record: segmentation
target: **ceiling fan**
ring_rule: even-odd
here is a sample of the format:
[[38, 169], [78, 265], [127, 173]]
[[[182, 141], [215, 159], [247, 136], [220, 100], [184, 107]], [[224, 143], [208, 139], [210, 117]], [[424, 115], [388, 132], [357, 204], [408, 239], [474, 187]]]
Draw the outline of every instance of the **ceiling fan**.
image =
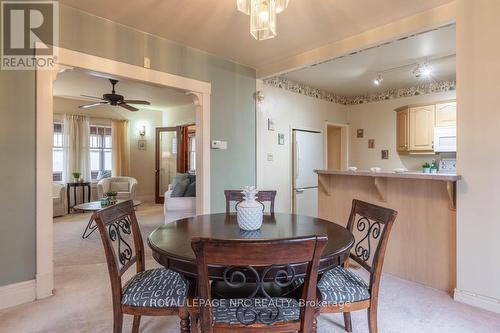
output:
[[113, 79], [109, 79], [112, 86], [112, 92], [107, 94], [103, 94], [102, 98], [98, 97], [85, 95], [81, 95], [81, 96], [100, 100], [98, 102], [90, 103], [91, 104], [80, 105], [79, 108], [89, 108], [93, 107], [106, 105], [119, 106], [126, 109], [130, 111], [138, 111], [138, 109], [128, 104], [133, 104], [150, 105], [151, 103], [147, 101], [143, 100], [125, 100], [123, 96], [115, 93], [115, 85], [120, 81]]

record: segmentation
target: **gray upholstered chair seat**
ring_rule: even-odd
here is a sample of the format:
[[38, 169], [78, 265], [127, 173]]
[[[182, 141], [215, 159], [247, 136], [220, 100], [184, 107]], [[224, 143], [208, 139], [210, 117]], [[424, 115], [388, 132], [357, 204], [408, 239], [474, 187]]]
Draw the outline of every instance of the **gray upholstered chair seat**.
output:
[[370, 298], [369, 288], [366, 282], [361, 278], [352, 272], [340, 266], [338, 266], [324, 273], [317, 285], [318, 291], [319, 291], [318, 298], [323, 302], [337, 305], [341, 303], [362, 301]]
[[121, 304], [138, 307], [151, 307], [155, 308], [176, 307], [185, 305], [188, 288], [188, 284], [184, 277], [178, 273], [164, 268], [156, 268], [158, 269], [147, 270], [136, 275], [130, 280], [126, 284], [123, 289]]
[[[241, 324], [237, 316], [238, 307], [242, 307], [241, 313], [250, 308], [255, 309], [256, 313], [261, 313], [266, 319], [265, 312], [261, 310], [271, 309], [274, 316], [277, 312], [276, 308], [280, 308], [280, 312], [277, 318], [274, 322], [280, 322], [295, 321], [300, 319], [300, 307], [297, 300], [289, 298], [276, 298], [271, 298], [271, 301], [265, 298], [233, 299], [222, 299], [212, 300], [217, 302], [217, 304], [214, 303], [212, 307], [213, 319], [214, 323]], [[252, 320], [255, 314], [248, 310], [244, 320]], [[261, 322], [258, 319], [257, 322]]]

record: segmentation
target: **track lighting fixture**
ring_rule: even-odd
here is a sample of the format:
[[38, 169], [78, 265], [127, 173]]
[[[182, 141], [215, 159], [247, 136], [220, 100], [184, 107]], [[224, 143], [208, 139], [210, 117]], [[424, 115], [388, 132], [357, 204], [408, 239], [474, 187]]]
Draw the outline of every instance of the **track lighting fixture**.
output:
[[374, 85], [378, 86], [383, 82], [383, 78], [382, 74], [378, 73], [380, 74], [377, 74], [377, 76], [374, 80], [374, 82], [373, 80]]

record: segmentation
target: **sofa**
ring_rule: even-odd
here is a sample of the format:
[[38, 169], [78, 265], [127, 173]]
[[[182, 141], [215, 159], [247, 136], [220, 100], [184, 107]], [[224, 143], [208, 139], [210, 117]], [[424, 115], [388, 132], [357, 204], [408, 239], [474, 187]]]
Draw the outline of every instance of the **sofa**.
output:
[[53, 210], [53, 217], [55, 217], [62, 216], [67, 214], [67, 205], [66, 192], [66, 188], [65, 184], [53, 182], [52, 188]]
[[138, 183], [136, 179], [131, 177], [123, 177], [110, 177], [102, 179], [97, 183], [98, 199], [99, 199], [105, 196], [106, 192], [111, 191], [117, 192], [117, 199], [122, 200], [134, 200], [136, 193], [136, 188]]
[[164, 213], [166, 217], [168, 212], [183, 212], [195, 214], [196, 212], [196, 179], [195, 175], [178, 173], [175, 178], [172, 184], [169, 184], [167, 190], [164, 195]]

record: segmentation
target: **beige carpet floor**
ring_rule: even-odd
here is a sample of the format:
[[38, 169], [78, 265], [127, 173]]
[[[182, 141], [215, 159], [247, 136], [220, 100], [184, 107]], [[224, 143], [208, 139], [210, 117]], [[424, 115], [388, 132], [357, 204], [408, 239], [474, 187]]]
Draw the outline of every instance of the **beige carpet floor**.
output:
[[[101, 242], [97, 231], [85, 240], [81, 240], [81, 234], [89, 218], [90, 214], [75, 214], [55, 219], [54, 228], [55, 293], [52, 297], [0, 311], [0, 333], [48, 332], [52, 333], [89, 332], [112, 332], [112, 315], [111, 294], [106, 264]], [[379, 333], [471, 333], [475, 332], [488, 333], [500, 332], [500, 315], [478, 309], [455, 302], [445, 293], [386, 274], [382, 277], [379, 309]], [[161, 205], [144, 204], [139, 207], [137, 213], [144, 239], [158, 226], [165, 222]], [[179, 332], [178, 319], [174, 317], [144, 317], [141, 322], [141, 332]], [[319, 333], [335, 333], [344, 332], [342, 314], [321, 315], [319, 326]], [[353, 313], [353, 324], [354, 332], [368, 332], [365, 310]], [[147, 267], [158, 266], [151, 257], [151, 252], [146, 245]], [[131, 324], [131, 316], [125, 316], [124, 332], [130, 332]], [[178, 215], [168, 217], [167, 222], [182, 216]]]

